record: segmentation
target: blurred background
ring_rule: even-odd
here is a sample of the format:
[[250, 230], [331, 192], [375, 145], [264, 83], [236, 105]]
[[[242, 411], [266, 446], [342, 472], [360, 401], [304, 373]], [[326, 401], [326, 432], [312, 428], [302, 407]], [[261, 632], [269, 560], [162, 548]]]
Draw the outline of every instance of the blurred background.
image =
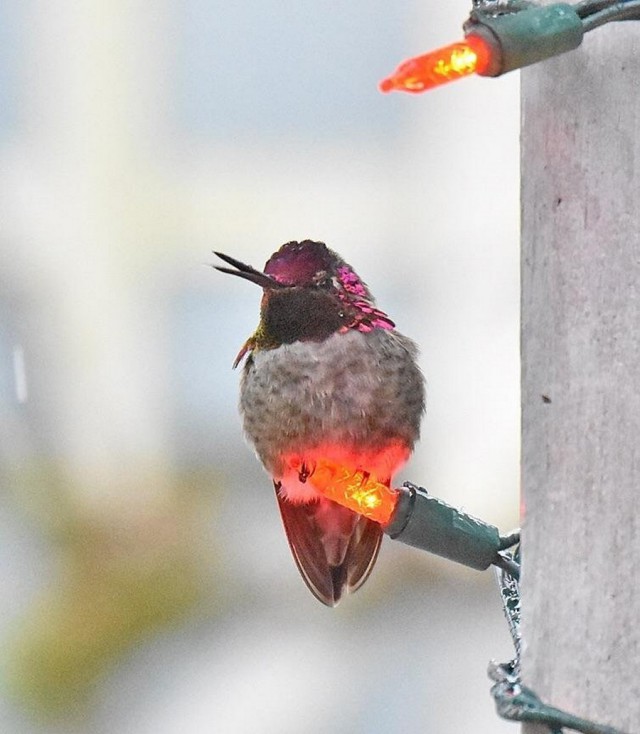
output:
[[519, 419], [518, 304], [518, 77], [464, 80], [421, 96], [378, 93], [376, 84], [403, 59], [457, 39], [470, 6], [461, 0], [339, 3], [199, 0], [159, 1], [10, 2], [0, 6], [0, 728], [8, 734], [113, 734], [466, 732], [511, 732], [495, 715], [485, 671], [489, 658], [508, 659], [512, 651], [492, 574], [469, 571], [386, 540], [376, 569], [365, 587], [334, 610], [322, 608], [305, 589], [290, 556], [268, 478], [244, 443], [236, 409], [238, 374], [230, 369], [238, 349], [257, 324], [259, 289], [206, 268], [216, 248], [259, 267], [283, 241], [308, 238], [324, 240], [356, 268], [401, 330], [419, 342], [428, 383], [428, 409], [421, 443], [403, 476], [507, 531], [517, 524]]

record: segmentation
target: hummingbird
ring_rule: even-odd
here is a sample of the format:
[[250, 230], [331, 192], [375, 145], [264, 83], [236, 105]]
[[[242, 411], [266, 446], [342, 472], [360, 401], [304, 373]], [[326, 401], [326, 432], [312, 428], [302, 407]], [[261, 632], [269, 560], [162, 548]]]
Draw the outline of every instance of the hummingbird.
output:
[[325, 497], [312, 483], [318, 466], [337, 466], [343, 472], [373, 476], [387, 487], [411, 453], [419, 435], [421, 418], [425, 408], [424, 378], [418, 366], [416, 344], [396, 330], [394, 322], [376, 306], [374, 298], [355, 270], [323, 242], [305, 240], [286, 242], [267, 260], [263, 272], [220, 252], [214, 253], [232, 268], [216, 266], [217, 270], [248, 280], [262, 288], [259, 325], [237, 354], [234, 369], [244, 360], [240, 391], [240, 409], [245, 433], [273, 481], [277, 502], [292, 554], [303, 579], [316, 598], [327, 606], [335, 606], [346, 592], [354, 592], [366, 581], [377, 559], [383, 532], [380, 524]]

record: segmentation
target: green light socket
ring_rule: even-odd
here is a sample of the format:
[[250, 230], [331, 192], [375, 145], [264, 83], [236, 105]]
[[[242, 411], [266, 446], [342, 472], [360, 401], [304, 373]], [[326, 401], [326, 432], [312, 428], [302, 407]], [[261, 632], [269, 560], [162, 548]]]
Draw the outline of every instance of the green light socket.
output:
[[431, 496], [421, 487], [405, 482], [400, 492], [399, 500], [396, 509], [384, 531], [392, 538], [404, 543], [452, 560], [477, 570], [485, 570], [498, 559], [498, 551], [502, 548], [500, 535], [497, 528], [462, 512]]
[[562, 3], [545, 6], [531, 6], [521, 10], [491, 16], [481, 10], [473, 10], [464, 28], [466, 34], [480, 36], [499, 52], [492, 58], [488, 68], [482, 72], [482, 76], [498, 76], [504, 73], [533, 64], [577, 48], [582, 42], [584, 33], [582, 21], [571, 5]]

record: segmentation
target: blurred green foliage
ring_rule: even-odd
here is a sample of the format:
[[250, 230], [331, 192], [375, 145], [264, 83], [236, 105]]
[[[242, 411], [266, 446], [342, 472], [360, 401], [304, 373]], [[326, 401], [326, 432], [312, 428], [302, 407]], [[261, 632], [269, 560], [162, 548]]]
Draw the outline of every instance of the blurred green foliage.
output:
[[[213, 598], [210, 548], [205, 553], [203, 537], [205, 490], [210, 494], [216, 479], [207, 473], [190, 474], [174, 482], [169, 498], [164, 497], [135, 515], [108, 512], [102, 516], [89, 515], [72, 502], [73, 494], [64, 487], [57, 472], [48, 471], [46, 480], [40, 482], [48, 498], [41, 502], [35, 499], [42, 492], [34, 490], [34, 477], [22, 476], [23, 497], [30, 497], [29, 511], [50, 535], [59, 567], [57, 576], [20, 622], [4, 661], [8, 685], [15, 697], [39, 718], [60, 719], [81, 717], [91, 703], [92, 693], [123, 655], [154, 632], [179, 623], [198, 609], [214, 612]], [[51, 501], [51, 496], [57, 496], [56, 511], [52, 513]]]

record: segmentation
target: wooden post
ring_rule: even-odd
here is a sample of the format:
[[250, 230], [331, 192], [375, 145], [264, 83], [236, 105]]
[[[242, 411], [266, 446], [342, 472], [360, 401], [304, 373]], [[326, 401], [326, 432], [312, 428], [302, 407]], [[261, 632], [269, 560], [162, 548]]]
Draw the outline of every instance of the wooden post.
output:
[[[525, 70], [522, 75], [522, 300], [523, 498], [524, 502], [522, 603], [524, 640], [523, 679], [547, 703], [634, 734], [640, 733], [640, 21], [618, 22], [589, 33], [580, 49]], [[525, 724], [525, 734], [546, 730]]]

